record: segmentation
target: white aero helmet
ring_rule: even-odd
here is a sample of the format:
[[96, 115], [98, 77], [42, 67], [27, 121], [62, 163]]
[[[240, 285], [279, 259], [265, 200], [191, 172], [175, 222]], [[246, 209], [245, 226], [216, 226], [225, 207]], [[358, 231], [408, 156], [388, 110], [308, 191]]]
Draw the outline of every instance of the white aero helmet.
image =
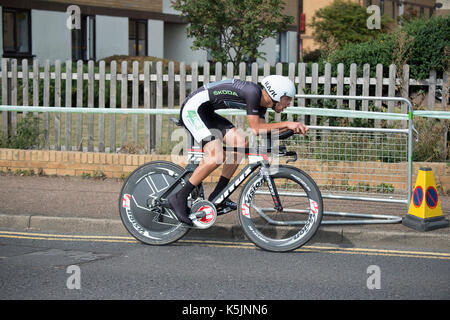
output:
[[286, 96], [294, 98], [296, 90], [294, 83], [287, 77], [282, 76], [278, 75], [271, 75], [263, 78], [262, 83], [263, 88], [264, 88], [274, 102], [279, 102], [282, 96]]

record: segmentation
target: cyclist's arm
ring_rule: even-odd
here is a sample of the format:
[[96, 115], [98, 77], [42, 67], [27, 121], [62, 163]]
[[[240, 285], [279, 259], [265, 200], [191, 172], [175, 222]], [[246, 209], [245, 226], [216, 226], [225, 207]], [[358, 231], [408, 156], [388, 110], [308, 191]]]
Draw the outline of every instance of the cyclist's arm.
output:
[[248, 122], [253, 134], [258, 135], [264, 132], [266, 132], [274, 130], [278, 130], [281, 132], [285, 131], [289, 129], [289, 122], [267, 123], [264, 118], [261, 118], [257, 115], [247, 115]]

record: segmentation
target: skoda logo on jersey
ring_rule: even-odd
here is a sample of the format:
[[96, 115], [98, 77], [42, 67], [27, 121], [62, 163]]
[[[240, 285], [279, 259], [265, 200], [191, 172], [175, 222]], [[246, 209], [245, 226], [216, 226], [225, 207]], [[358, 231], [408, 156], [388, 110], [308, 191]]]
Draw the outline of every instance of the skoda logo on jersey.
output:
[[216, 90], [212, 92], [214, 93], [212, 94], [217, 95], [230, 95], [237, 96], [239, 95], [235, 92], [230, 90]]

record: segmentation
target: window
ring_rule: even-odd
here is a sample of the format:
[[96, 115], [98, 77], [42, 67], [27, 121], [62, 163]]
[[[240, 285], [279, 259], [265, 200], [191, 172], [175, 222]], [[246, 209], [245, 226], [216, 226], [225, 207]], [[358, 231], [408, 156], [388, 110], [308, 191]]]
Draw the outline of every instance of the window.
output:
[[4, 56], [31, 56], [31, 18], [30, 11], [26, 10], [3, 8], [3, 44]]
[[81, 29], [72, 29], [72, 60], [82, 60], [86, 61], [91, 60], [95, 60], [95, 35], [96, 37], [95, 28], [95, 16], [81, 15]]
[[134, 56], [147, 56], [147, 20], [137, 20], [129, 19], [129, 55]]

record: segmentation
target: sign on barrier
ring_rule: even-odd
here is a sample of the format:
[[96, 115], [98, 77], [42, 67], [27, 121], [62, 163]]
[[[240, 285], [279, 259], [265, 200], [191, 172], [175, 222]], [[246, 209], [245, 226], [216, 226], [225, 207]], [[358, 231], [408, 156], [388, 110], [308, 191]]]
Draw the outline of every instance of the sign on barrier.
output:
[[412, 197], [412, 201], [409, 207], [408, 213], [403, 220], [403, 224], [414, 229], [421, 231], [426, 231], [448, 226], [448, 220], [444, 218], [441, 207], [433, 173], [431, 168], [420, 168]]

